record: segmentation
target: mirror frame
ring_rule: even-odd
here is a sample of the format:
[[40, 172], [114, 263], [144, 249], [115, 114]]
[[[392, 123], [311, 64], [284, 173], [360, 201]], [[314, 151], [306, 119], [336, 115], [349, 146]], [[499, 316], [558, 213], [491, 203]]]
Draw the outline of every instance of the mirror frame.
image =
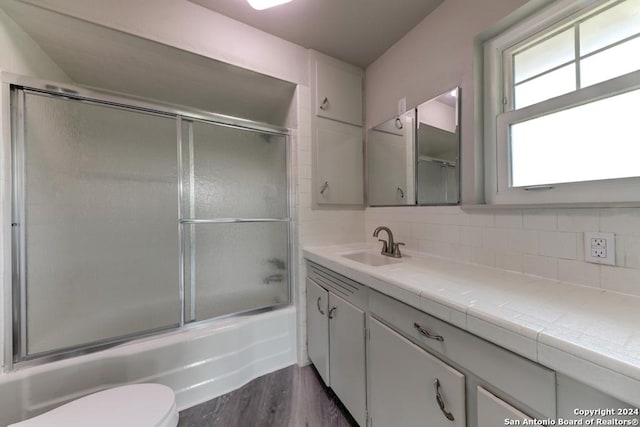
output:
[[[456, 86], [443, 92], [439, 95], [423, 102], [399, 115], [396, 115], [381, 123], [368, 129], [366, 133], [365, 156], [365, 181], [366, 207], [400, 207], [423, 206], [446, 206], [461, 205], [461, 199], [462, 188], [461, 177], [461, 140], [460, 136], [461, 110], [461, 90], [459, 86]], [[419, 120], [419, 111], [420, 107], [456, 91], [455, 113], [454, 113], [456, 141], [455, 141], [457, 153], [456, 158], [456, 169], [455, 176], [457, 183], [457, 196], [454, 201], [449, 201], [430, 203], [420, 203], [418, 198], [419, 194], [418, 170], [419, 158], [419, 142], [418, 138]], [[404, 115], [413, 111], [413, 127], [412, 131], [413, 145], [413, 163], [411, 166], [413, 169], [413, 203], [409, 204], [371, 204], [371, 171], [369, 166], [370, 154], [370, 133], [375, 129], [398, 120]], [[444, 164], [449, 162], [443, 161]]]

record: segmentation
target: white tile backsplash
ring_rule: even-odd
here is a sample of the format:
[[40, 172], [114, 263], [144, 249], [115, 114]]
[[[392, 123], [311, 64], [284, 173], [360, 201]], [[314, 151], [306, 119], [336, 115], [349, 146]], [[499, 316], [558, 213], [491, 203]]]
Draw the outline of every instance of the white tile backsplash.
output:
[[568, 259], [578, 259], [578, 233], [562, 232], [550, 232], [542, 231], [539, 236], [540, 246], [540, 255], [557, 258]]
[[[367, 237], [377, 225], [390, 225], [395, 235], [402, 235], [409, 248], [442, 257], [526, 274], [636, 295], [640, 295], [640, 208], [590, 208], [560, 209], [546, 208], [524, 209], [464, 209], [457, 207], [412, 207], [368, 208], [365, 214], [365, 232]], [[616, 267], [607, 267], [584, 262], [583, 234], [586, 231], [616, 232]]]
[[634, 208], [615, 208], [613, 209], [601, 209], [600, 216], [600, 231], [605, 232], [612, 232], [618, 234], [636, 236], [640, 236], [640, 209]]
[[558, 276], [559, 280], [567, 282], [582, 284], [587, 286], [596, 287], [600, 287], [600, 265], [572, 260], [560, 259], [558, 262]]
[[525, 229], [542, 230], [557, 230], [557, 214], [555, 210], [539, 209], [531, 209], [529, 210], [525, 210], [523, 214], [523, 226]]
[[523, 224], [523, 215], [521, 210], [515, 210], [513, 211], [504, 211], [496, 212], [494, 216], [494, 223], [495, 227], [504, 228], [522, 228]]
[[599, 213], [598, 209], [562, 209], [557, 211], [557, 229], [560, 231], [571, 231], [575, 232], [594, 231], [599, 231]]
[[558, 279], [558, 259], [556, 258], [532, 255], [524, 255], [524, 273], [530, 275], [553, 279]]

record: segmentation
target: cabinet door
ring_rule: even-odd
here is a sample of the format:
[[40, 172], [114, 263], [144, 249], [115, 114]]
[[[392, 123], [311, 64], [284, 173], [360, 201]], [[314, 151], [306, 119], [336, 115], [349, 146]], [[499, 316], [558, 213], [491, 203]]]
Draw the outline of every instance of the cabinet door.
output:
[[[465, 406], [465, 379], [464, 375], [428, 353], [378, 321], [370, 317], [370, 337], [368, 357], [369, 365], [369, 411], [371, 418], [371, 426], [382, 427], [398, 425], [405, 427], [417, 426], [444, 427], [466, 427]], [[451, 415], [452, 421], [446, 417], [445, 411]], [[444, 406], [440, 409], [439, 400]]]
[[354, 126], [319, 119], [316, 130], [315, 145], [316, 170], [315, 193], [317, 204], [335, 204], [360, 205], [364, 203], [363, 178], [363, 152], [362, 129]]
[[365, 319], [364, 312], [341, 298], [330, 292], [329, 300], [330, 344], [330, 375], [331, 387], [338, 397], [354, 418], [361, 426], [366, 426], [366, 389], [365, 340], [364, 336], [365, 328]]
[[358, 126], [362, 126], [363, 122], [363, 92], [362, 77], [361, 73], [350, 70], [348, 66], [344, 66], [319, 60], [316, 60], [316, 109], [315, 111], [317, 116], [352, 124]]
[[311, 280], [306, 280], [307, 291], [306, 295], [307, 315], [307, 347], [309, 357], [326, 385], [330, 387], [329, 368], [329, 340], [328, 319], [327, 315], [328, 311], [328, 291], [321, 287]]
[[523, 420], [531, 420], [531, 418], [517, 409], [490, 393], [481, 387], [477, 387], [477, 416], [478, 418], [477, 427], [492, 427], [505, 425], [505, 420], [518, 420], [521, 425]]

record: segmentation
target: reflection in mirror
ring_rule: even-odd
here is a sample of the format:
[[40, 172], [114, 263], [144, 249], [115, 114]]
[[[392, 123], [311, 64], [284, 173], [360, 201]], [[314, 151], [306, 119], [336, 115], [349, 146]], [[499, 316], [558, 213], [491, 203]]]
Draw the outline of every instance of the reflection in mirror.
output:
[[415, 205], [415, 173], [414, 169], [415, 133], [415, 110], [413, 109], [368, 130], [367, 139], [368, 200], [370, 206], [409, 205]]
[[459, 117], [459, 100], [460, 92], [459, 88], [455, 88], [418, 106], [417, 111], [417, 152], [416, 161], [417, 205], [427, 205], [455, 204], [459, 203]]

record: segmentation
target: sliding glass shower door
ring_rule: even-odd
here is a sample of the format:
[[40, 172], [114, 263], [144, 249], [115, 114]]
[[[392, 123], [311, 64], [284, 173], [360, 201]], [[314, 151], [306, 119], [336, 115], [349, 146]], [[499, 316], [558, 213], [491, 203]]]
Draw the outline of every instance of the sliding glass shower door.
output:
[[276, 305], [285, 304], [289, 301], [288, 268], [289, 217], [288, 213], [287, 158], [286, 138], [282, 135], [273, 134], [203, 122], [185, 120], [183, 127], [183, 223], [185, 227], [185, 254], [187, 303], [186, 314], [189, 322]]
[[29, 89], [12, 85], [13, 273], [13, 338], [14, 362], [71, 354], [221, 316], [289, 304], [290, 221], [287, 136], [277, 128], [208, 114], [180, 112], [146, 103], [128, 104], [125, 98], [82, 97], [76, 92], [67, 95], [44, 87]]
[[23, 119], [14, 127], [21, 134], [14, 145], [16, 174], [16, 226], [20, 226], [19, 261], [13, 272], [19, 276], [21, 300], [19, 308], [22, 326], [17, 342], [24, 358], [70, 348], [76, 348], [117, 338], [180, 325], [179, 283], [179, 245], [176, 218], [178, 209], [176, 127], [175, 118], [27, 91], [15, 91], [14, 98]]

